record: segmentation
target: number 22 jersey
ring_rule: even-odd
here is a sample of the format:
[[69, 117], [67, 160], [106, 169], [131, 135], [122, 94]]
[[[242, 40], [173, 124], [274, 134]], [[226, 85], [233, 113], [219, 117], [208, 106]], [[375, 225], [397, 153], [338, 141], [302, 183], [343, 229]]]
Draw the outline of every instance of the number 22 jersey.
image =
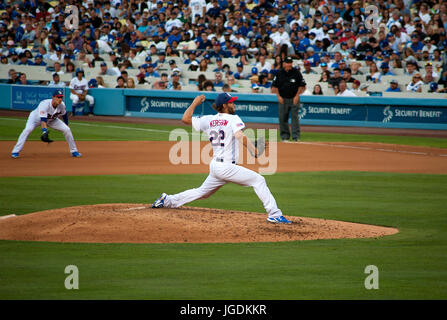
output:
[[235, 137], [236, 132], [245, 128], [245, 125], [238, 115], [234, 115], [225, 113], [217, 113], [219, 114], [192, 118], [192, 125], [195, 130], [205, 132], [208, 136], [213, 149], [213, 159], [223, 159], [224, 162], [237, 162], [239, 154], [239, 148], [237, 139]]

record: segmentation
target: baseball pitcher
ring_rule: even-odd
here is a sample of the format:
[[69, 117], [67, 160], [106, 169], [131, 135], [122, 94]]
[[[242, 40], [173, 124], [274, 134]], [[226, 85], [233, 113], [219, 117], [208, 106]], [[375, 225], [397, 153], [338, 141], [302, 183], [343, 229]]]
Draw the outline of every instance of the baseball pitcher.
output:
[[194, 109], [204, 101], [206, 96], [202, 95], [195, 98], [183, 115], [182, 122], [193, 126], [194, 130], [206, 132], [213, 149], [213, 158], [210, 164], [210, 174], [199, 188], [192, 189], [173, 195], [162, 194], [153, 204], [152, 208], [159, 208], [164, 207], [175, 208], [198, 199], [207, 198], [228, 182], [232, 182], [240, 185], [253, 187], [255, 192], [263, 204], [268, 214], [267, 221], [273, 223], [290, 224], [291, 222], [284, 217], [268, 187], [264, 178], [260, 174], [241, 166], [237, 165], [239, 141], [256, 157], [262, 154], [264, 147], [258, 146], [250, 141], [243, 132], [245, 125], [239, 116], [235, 115], [235, 108], [234, 101], [238, 98], [226, 93], [222, 93], [217, 96], [213, 108], [219, 112], [214, 115], [208, 115], [201, 117], [193, 117]]

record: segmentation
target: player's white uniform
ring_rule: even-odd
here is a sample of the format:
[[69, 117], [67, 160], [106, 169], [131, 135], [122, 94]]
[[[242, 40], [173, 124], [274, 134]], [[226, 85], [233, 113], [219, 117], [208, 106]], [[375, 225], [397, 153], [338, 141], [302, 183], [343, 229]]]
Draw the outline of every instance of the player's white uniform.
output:
[[37, 127], [41, 125], [41, 118], [47, 118], [47, 126], [60, 131], [64, 134], [65, 138], [68, 143], [69, 147], [71, 153], [77, 152], [77, 148], [71, 131], [70, 129], [62, 120], [58, 119], [59, 116], [63, 116], [66, 112], [66, 107], [64, 101], [55, 108], [52, 105], [52, 99], [47, 99], [42, 101], [41, 101], [37, 108], [32, 111], [29, 116], [25, 127], [18, 139], [17, 143], [13, 149], [12, 153], [19, 153], [22, 149], [30, 133]]
[[210, 164], [210, 172], [208, 177], [199, 188], [192, 189], [173, 195], [168, 195], [164, 202], [164, 206], [174, 208], [201, 198], [207, 198], [228, 182], [232, 182], [240, 185], [253, 187], [255, 192], [262, 202], [270, 218], [282, 216], [282, 212], [277, 206], [276, 202], [267, 185], [263, 176], [251, 170], [236, 164], [238, 157], [238, 142], [235, 136], [236, 132], [245, 128], [245, 124], [242, 121], [239, 116], [225, 113], [217, 113], [219, 114], [192, 118], [192, 122], [193, 128], [207, 133], [213, 148], [213, 158]]
[[[82, 77], [82, 80], [80, 80], [76, 77], [70, 81], [70, 89], [72, 89], [77, 92], [81, 94], [84, 90], [88, 90], [88, 83], [86, 79]], [[89, 106], [93, 106], [94, 102], [94, 100], [93, 96], [87, 94], [85, 98], [85, 99], [89, 104]], [[79, 102], [79, 98], [78, 96], [71, 93], [70, 95], [70, 99], [71, 99], [73, 104], [78, 104]]]

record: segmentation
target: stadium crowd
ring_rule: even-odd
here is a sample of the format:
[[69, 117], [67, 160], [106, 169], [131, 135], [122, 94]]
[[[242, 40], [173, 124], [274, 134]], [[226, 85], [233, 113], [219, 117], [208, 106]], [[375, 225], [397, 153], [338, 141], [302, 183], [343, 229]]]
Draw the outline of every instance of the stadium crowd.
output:
[[[240, 90], [242, 80], [249, 80], [251, 92], [270, 93], [272, 81], [286, 57], [291, 56], [299, 66], [303, 76], [314, 74], [320, 79], [306, 90], [307, 94], [323, 94], [322, 83], [339, 95], [351, 95], [358, 91], [367, 91], [369, 86], [382, 82], [383, 77], [401, 74], [412, 77], [410, 82], [403, 84], [394, 79], [388, 82], [386, 91], [422, 92], [423, 85], [429, 87], [428, 92], [447, 92], [447, 2], [440, 0], [380, 0], [372, 2], [355, 0], [286, 1], [258, 0], [196, 0], [170, 1], [148, 0], [64, 0], [47, 2], [40, 0], [10, 1], [1, 0], [0, 5], [0, 67], [8, 70], [7, 83], [29, 84], [25, 74], [14, 71], [14, 65], [45, 66], [53, 81], [38, 81], [41, 85], [64, 86], [70, 84], [59, 79], [62, 74], [71, 74], [74, 79], [81, 69], [100, 67], [95, 77], [87, 79], [89, 87], [111, 87], [104, 82], [104, 77], [115, 76], [117, 88], [134, 88], [141, 85], [160, 90], [180, 90], [191, 83], [183, 75], [186, 71], [213, 72], [211, 78], [202, 74], [193, 80], [198, 90], [209, 91], [221, 90], [232, 92]], [[65, 9], [71, 4], [78, 9], [78, 21], [72, 18], [73, 11]], [[369, 5], [377, 6], [377, 17], [364, 9]], [[233, 57], [235, 64], [224, 63]], [[361, 82], [356, 78], [363, 75]]]

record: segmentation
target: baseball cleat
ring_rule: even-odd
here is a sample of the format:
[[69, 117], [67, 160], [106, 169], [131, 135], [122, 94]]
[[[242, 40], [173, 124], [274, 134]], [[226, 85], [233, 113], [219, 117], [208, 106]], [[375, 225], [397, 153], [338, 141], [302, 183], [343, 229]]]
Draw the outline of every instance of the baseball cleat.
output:
[[82, 157], [82, 154], [76, 151], [77, 152], [72, 152], [72, 157]]
[[19, 153], [12, 153], [11, 156], [13, 158], [18, 158], [19, 157]]
[[278, 224], [290, 224], [293, 222], [291, 221], [286, 219], [285, 217], [281, 215], [282, 216], [276, 217], [268, 217], [267, 220], [268, 222]]
[[162, 208], [164, 206], [164, 202], [167, 196], [167, 194], [166, 193], [162, 193], [160, 197], [153, 203], [152, 208]]

